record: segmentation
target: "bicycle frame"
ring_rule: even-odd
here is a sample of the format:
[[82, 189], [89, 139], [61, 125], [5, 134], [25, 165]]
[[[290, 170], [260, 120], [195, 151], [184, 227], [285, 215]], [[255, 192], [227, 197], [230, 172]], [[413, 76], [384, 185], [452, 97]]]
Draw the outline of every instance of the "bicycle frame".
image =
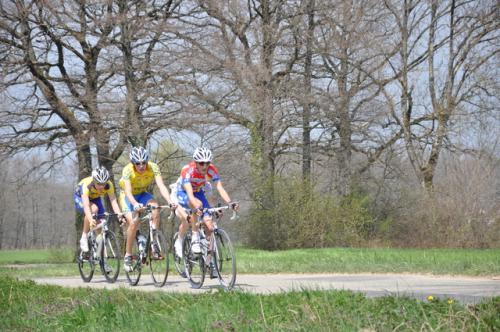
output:
[[[189, 251], [185, 252], [184, 257], [185, 270], [187, 271], [187, 276], [193, 288], [201, 288], [207, 268], [213, 268], [216, 273], [220, 284], [227, 290], [231, 289], [234, 286], [236, 274], [235, 257], [231, 242], [225, 231], [218, 227], [217, 220], [221, 218], [223, 211], [232, 207], [228, 206], [222, 206], [213, 208], [206, 208], [202, 210], [202, 215], [209, 214], [212, 218], [213, 231], [209, 237], [206, 237], [205, 231], [206, 225], [201, 216], [195, 223], [199, 227], [200, 237], [200, 243], [202, 248], [201, 262], [196, 263], [200, 258], [197, 259], [195, 254]], [[218, 258], [224, 257], [219, 250], [219, 246], [224, 250], [228, 261], [231, 261], [231, 272], [228, 279], [222, 272], [223, 261], [218, 262]], [[190, 269], [198, 264], [202, 265], [201, 270], [202, 275], [199, 277], [199, 281], [192, 279]], [[189, 216], [198, 211], [192, 209], [185, 209]], [[237, 213], [233, 210], [232, 220], [237, 219]], [[189, 241], [190, 237], [189, 231], [184, 241]], [[202, 238], [208, 240], [208, 244], [203, 242]], [[191, 218], [189, 217], [187, 222], [192, 223]], [[218, 241], [222, 241], [222, 243], [217, 244]]]
[[[131, 271], [125, 271], [130, 284], [134, 286], [137, 285], [141, 275], [142, 267], [149, 264], [155, 286], [161, 287], [165, 284], [168, 273], [168, 245], [162, 232], [158, 229], [153, 229], [153, 210], [158, 209], [171, 208], [167, 205], [163, 206], [154, 206], [148, 205], [140, 210], [139, 212], [145, 212], [142, 216], [138, 214], [133, 220], [133, 222], [143, 223], [147, 221], [149, 228], [147, 236], [145, 236], [146, 240], [145, 245], [143, 250], [140, 249], [139, 240], [140, 230], [138, 229], [136, 233], [135, 238], [138, 250], [133, 256], [134, 263]], [[153, 254], [152, 246], [153, 242], [158, 247], [163, 254], [155, 256]], [[159, 272], [154, 270], [158, 266], [160, 266]], [[161, 265], [164, 261], [165, 266]]]
[[[109, 224], [111, 216], [117, 216], [120, 214], [109, 213], [105, 213], [100, 215], [93, 215], [96, 219], [100, 220], [100, 223], [90, 230], [88, 237], [89, 247], [88, 257], [84, 257], [84, 253], [81, 253], [78, 259], [78, 265], [81, 276], [85, 282], [89, 282], [92, 278], [94, 272], [95, 266], [99, 265], [103, 274], [108, 282], [115, 282], [119, 273], [119, 264], [120, 259], [119, 248], [114, 233], [109, 228]], [[111, 275], [112, 270], [108, 263], [108, 259], [114, 260], [119, 263], [113, 265], [115, 270]], [[97, 232], [101, 228], [101, 235], [98, 239]], [[89, 263], [89, 271], [87, 271], [86, 264]]]
[[[139, 216], [139, 213], [133, 220], [133, 222], [139, 222], [139, 224], [143, 223], [147, 221], [149, 229], [148, 234], [146, 241], [145, 250], [139, 252], [141, 258], [138, 260], [138, 264], [135, 264], [140, 268], [146, 264], [147, 255], [149, 251], [148, 249], [151, 244], [151, 240], [153, 237], [153, 231], [154, 231], [152, 223], [153, 219], [152, 215], [152, 211], [156, 209], [160, 210], [166, 208], [170, 208], [170, 206], [166, 205], [164, 206], [157, 206], [159, 207], [151, 206], [147, 206], [142, 209], [145, 213], [143, 216]], [[136, 242], [140, 232], [138, 228], [136, 236]]]

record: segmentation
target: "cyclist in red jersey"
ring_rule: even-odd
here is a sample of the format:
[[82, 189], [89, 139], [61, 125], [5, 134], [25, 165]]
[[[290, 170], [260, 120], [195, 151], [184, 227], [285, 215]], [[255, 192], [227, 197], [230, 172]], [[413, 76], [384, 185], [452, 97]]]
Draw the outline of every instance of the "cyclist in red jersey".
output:
[[[217, 168], [212, 163], [212, 153], [209, 149], [201, 147], [196, 149], [193, 155], [193, 161], [183, 167], [179, 178], [176, 184], [176, 197], [179, 205], [183, 207], [198, 210], [198, 213], [192, 215], [192, 249], [194, 253], [201, 253], [199, 230], [196, 224], [198, 218], [202, 213], [202, 209], [211, 207], [205, 193], [207, 187], [207, 181], [210, 181], [221, 197], [227, 204], [231, 205], [233, 209], [238, 209], [238, 203], [232, 203], [230, 196], [223, 187]], [[181, 223], [179, 227], [179, 236], [174, 245], [177, 257], [182, 257], [182, 243], [189, 226], [186, 218], [179, 216]], [[211, 215], [205, 214], [202, 219], [207, 227], [207, 238], [213, 230]]]

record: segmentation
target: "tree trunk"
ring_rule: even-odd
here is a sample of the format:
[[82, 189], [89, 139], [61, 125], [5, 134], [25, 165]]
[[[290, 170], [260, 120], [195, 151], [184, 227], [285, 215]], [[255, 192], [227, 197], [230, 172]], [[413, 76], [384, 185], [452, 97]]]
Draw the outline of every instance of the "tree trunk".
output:
[[[92, 170], [91, 158], [91, 154], [90, 147], [88, 143], [77, 144], [78, 170], [78, 181], [90, 175]], [[75, 231], [76, 237], [75, 244], [76, 242], [75, 260], [77, 256], [79, 249], [79, 241], [83, 227], [83, 215], [75, 212]]]
[[306, 96], [303, 105], [303, 114], [302, 118], [303, 134], [302, 141], [303, 139], [302, 172], [302, 177], [306, 184], [305, 188], [308, 188], [311, 175], [311, 162], [312, 158], [311, 153], [311, 111], [312, 89], [311, 85], [312, 73], [312, 42], [314, 31], [314, 16], [315, 0], [309, 0], [307, 6], [308, 23], [307, 27], [306, 42], [305, 69], [304, 67], [304, 83]]

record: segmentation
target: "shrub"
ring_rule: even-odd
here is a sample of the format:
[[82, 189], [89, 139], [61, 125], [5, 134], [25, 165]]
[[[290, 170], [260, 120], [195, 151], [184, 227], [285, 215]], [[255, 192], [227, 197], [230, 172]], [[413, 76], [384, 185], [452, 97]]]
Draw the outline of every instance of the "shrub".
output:
[[253, 209], [250, 214], [249, 226], [246, 230], [248, 237], [248, 245], [263, 249], [279, 249], [317, 247], [348, 246], [360, 246], [368, 239], [374, 226], [374, 220], [371, 215], [368, 208], [370, 201], [366, 195], [356, 194], [346, 197], [338, 197], [331, 194], [318, 192], [304, 184], [301, 180], [287, 179], [276, 180], [274, 191], [274, 210]]

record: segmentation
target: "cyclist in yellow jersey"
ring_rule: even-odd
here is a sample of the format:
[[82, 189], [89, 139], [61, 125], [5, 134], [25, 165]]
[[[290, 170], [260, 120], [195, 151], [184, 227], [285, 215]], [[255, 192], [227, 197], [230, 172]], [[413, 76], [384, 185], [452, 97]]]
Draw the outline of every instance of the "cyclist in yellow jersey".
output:
[[101, 198], [107, 194], [110, 200], [114, 213], [121, 214], [121, 211], [116, 199], [113, 183], [109, 179], [109, 172], [103, 167], [98, 167], [92, 171], [92, 175], [81, 180], [76, 187], [74, 197], [75, 207], [78, 213], [83, 214], [84, 216], [82, 235], [80, 241], [80, 247], [83, 252], [89, 252], [87, 237], [90, 227], [94, 227], [97, 223], [92, 214], [103, 214], [105, 211]]
[[[124, 167], [119, 184], [121, 191], [119, 201], [128, 223], [127, 236], [126, 251], [124, 259], [124, 266], [127, 271], [131, 271], [131, 255], [133, 243], [138, 227], [138, 223], [133, 221], [134, 214], [144, 206], [148, 205], [158, 206], [157, 202], [151, 194], [146, 191], [149, 186], [154, 180], [161, 194], [168, 204], [175, 208], [177, 205], [172, 203], [168, 190], [164, 184], [158, 164], [149, 161], [149, 155], [146, 149], [142, 147], [133, 147], [129, 155], [131, 162]], [[157, 229], [159, 225], [159, 210], [152, 210], [153, 224], [153, 229]]]

